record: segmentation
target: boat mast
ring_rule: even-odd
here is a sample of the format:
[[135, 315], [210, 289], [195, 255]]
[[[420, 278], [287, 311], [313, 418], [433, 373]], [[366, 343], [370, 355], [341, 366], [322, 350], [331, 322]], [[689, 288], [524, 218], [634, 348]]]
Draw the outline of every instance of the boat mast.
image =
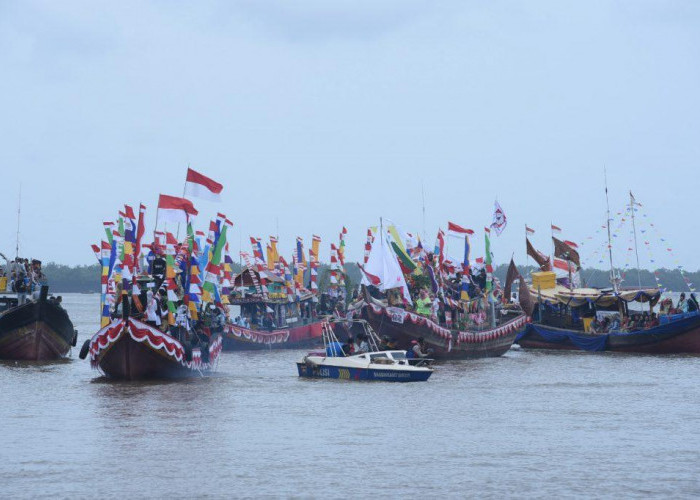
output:
[[607, 179], [607, 171], [604, 165], [605, 191], [607, 210], [607, 218], [606, 223], [608, 239], [608, 244], [610, 268], [610, 281], [613, 287], [614, 292], [617, 293], [618, 291], [618, 281], [616, 278], [614, 269], [612, 248], [611, 235], [610, 222], [611, 224], [610, 209], [608, 192]]
[[19, 190], [18, 203], [17, 216], [17, 220], [16, 243], [16, 255], [15, 262], [17, 261], [19, 254], [19, 245], [20, 225], [21, 203], [21, 195], [22, 187], [20, 182]]
[[637, 237], [635, 219], [635, 210], [634, 206], [635, 204], [635, 200], [633, 195], [630, 190], [630, 209], [632, 221], [633, 230], [634, 238], [634, 244], [636, 259], [636, 263], [638, 278], [638, 286], [641, 290], [641, 274], [639, 261], [637, 241]]
[[426, 227], [426, 214], [425, 201], [424, 184], [422, 181], [421, 185], [422, 197], [422, 210], [423, 240], [427, 242]]

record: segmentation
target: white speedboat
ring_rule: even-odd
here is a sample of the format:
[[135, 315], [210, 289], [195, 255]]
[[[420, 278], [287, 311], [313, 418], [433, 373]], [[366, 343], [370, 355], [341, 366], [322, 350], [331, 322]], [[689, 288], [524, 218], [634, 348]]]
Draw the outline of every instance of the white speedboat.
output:
[[427, 381], [434, 370], [426, 366], [411, 364], [404, 351], [399, 350], [377, 351], [347, 356], [342, 352], [330, 326], [324, 325], [324, 342], [326, 346], [325, 351], [308, 353], [297, 365], [299, 376], [309, 378], [325, 378], [347, 380], [383, 381], [400, 382]]

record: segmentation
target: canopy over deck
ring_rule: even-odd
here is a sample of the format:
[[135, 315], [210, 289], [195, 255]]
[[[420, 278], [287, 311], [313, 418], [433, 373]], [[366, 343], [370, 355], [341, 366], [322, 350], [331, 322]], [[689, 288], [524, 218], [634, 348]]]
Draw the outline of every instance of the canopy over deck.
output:
[[616, 305], [619, 301], [630, 302], [650, 303], [653, 308], [659, 300], [662, 293], [656, 289], [644, 289], [622, 290], [616, 293], [611, 289], [580, 288], [576, 288], [572, 290], [562, 285], [557, 285], [553, 288], [545, 289], [537, 289], [530, 287], [531, 291], [535, 297], [541, 297], [541, 300], [551, 303], [557, 303], [573, 307], [579, 307], [587, 304], [591, 304], [603, 307], [611, 307]]

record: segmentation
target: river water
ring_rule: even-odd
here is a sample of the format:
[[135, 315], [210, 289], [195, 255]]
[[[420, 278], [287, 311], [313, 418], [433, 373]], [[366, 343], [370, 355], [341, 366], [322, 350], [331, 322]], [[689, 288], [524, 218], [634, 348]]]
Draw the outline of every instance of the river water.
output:
[[[515, 348], [501, 358], [440, 364], [428, 383], [404, 384], [299, 380], [294, 363], [304, 355], [299, 351], [224, 353], [216, 376], [176, 382], [121, 383], [104, 380], [73, 352], [70, 361], [39, 365], [0, 363], [0, 420], [4, 432], [0, 449], [0, 496], [7, 497], [93, 498], [234, 497], [511, 497], [696, 497], [700, 495], [700, 357], [662, 357], [602, 354], [529, 352]], [[98, 295], [64, 295], [64, 302], [80, 332], [79, 347], [97, 328]]]

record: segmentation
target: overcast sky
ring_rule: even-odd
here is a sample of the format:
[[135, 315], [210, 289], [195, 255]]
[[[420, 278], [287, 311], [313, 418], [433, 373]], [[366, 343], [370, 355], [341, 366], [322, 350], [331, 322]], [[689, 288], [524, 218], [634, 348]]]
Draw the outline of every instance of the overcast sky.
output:
[[[204, 218], [223, 210], [234, 222], [234, 259], [240, 239], [279, 233], [283, 250], [289, 251], [297, 234], [309, 243], [313, 232], [324, 237], [322, 260], [328, 261], [328, 244], [344, 224], [348, 229], [348, 258], [362, 257], [366, 227], [387, 216], [408, 231], [423, 232], [421, 189], [424, 185], [428, 244], [448, 220], [478, 230], [489, 223], [496, 197], [509, 217], [508, 229], [492, 244], [497, 263], [507, 261], [512, 253], [524, 264], [524, 223], [536, 228], [535, 243], [547, 252], [550, 221], [564, 229], [564, 238], [585, 243], [584, 262], [594, 247], [588, 239], [605, 223], [604, 164], [607, 168], [613, 212], [620, 211], [631, 188], [661, 235], [644, 234], [658, 265], [675, 266], [668, 247], [688, 270], [698, 270], [700, 122], [700, 3], [696, 1], [449, 1], [397, 0], [69, 2], [0, 1], [0, 192], [4, 208], [0, 216], [0, 251], [14, 255], [17, 197], [22, 183], [21, 254], [72, 265], [95, 262], [89, 246], [102, 238], [102, 221], [114, 218], [123, 203], [149, 206], [149, 230], [153, 225], [158, 193], [181, 195], [187, 164], [224, 184], [224, 203], [194, 202]], [[620, 236], [619, 262], [624, 264], [628, 233]], [[483, 249], [480, 231], [473, 258]], [[639, 255], [649, 267], [646, 250]]]

